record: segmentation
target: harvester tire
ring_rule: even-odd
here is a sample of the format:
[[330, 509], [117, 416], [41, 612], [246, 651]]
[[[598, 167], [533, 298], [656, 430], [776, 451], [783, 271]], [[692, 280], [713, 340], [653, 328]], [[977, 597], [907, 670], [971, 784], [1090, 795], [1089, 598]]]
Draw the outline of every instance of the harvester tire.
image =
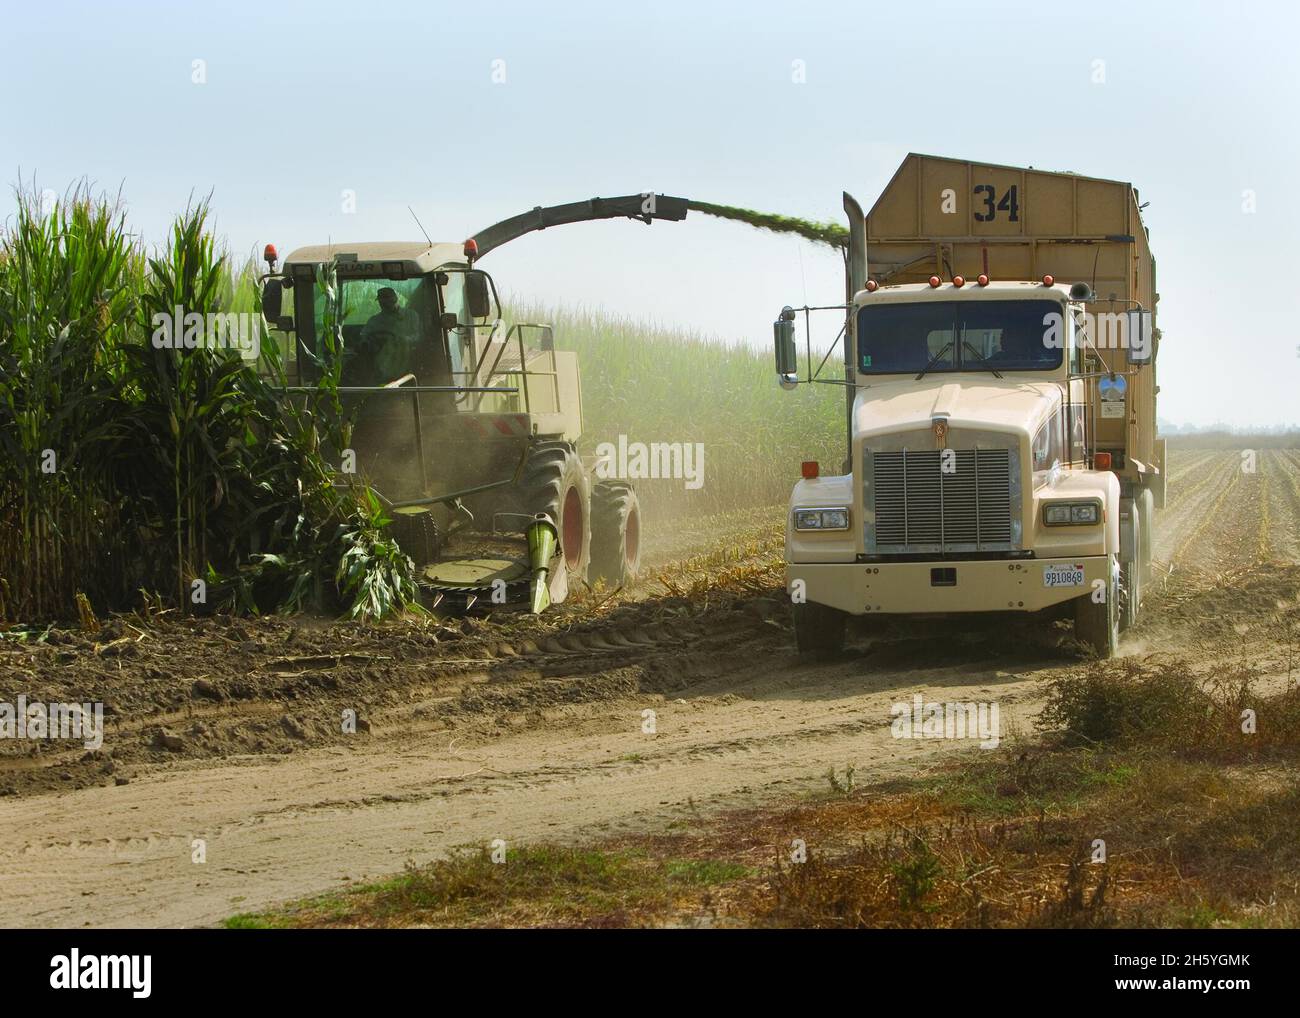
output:
[[427, 565], [436, 559], [439, 546], [439, 535], [432, 518], [426, 509], [398, 511], [392, 513], [389, 532], [403, 552], [409, 556], [417, 567]]
[[834, 656], [843, 650], [847, 617], [846, 612], [813, 602], [804, 602], [792, 604], [792, 611], [797, 650], [801, 654], [823, 659]]
[[1099, 603], [1093, 600], [1092, 592], [1077, 598], [1074, 603], [1075, 610], [1074, 633], [1077, 640], [1092, 649], [1098, 658], [1104, 660], [1114, 657], [1118, 649], [1120, 608], [1118, 594], [1118, 584], [1113, 573], [1105, 589], [1104, 599]]
[[597, 483], [593, 489], [591, 499], [591, 545], [589, 575], [591, 582], [603, 580], [608, 588], [614, 589], [624, 586], [636, 577], [640, 567], [640, 537], [641, 527], [639, 503], [635, 490], [626, 482], [612, 481]]
[[539, 442], [531, 448], [516, 489], [514, 511], [532, 518], [544, 513], [554, 522], [558, 535], [560, 553], [570, 580], [586, 580], [591, 546], [590, 494], [589, 481], [576, 450], [571, 443], [557, 441]]

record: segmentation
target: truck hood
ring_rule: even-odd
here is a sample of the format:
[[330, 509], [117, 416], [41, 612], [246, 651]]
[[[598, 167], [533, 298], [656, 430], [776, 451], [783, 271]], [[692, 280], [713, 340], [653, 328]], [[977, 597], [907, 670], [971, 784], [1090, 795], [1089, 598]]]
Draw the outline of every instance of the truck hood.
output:
[[935, 418], [945, 418], [950, 427], [1014, 433], [1032, 437], [1041, 423], [1063, 399], [1059, 384], [1008, 378], [1000, 380], [989, 376], [987, 380], [966, 378], [959, 382], [948, 379], [899, 380], [874, 383], [858, 391], [854, 404], [853, 429], [855, 438], [927, 429]]

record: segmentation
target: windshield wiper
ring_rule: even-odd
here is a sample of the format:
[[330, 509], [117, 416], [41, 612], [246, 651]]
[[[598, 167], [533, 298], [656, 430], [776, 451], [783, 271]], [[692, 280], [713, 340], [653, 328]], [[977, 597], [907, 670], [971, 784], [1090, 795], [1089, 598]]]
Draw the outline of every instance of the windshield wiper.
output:
[[992, 365], [967, 341], [962, 340], [963, 349], [971, 354], [976, 358], [978, 363], [985, 366], [999, 379], [1003, 377], [1001, 373]]
[[936, 366], [946, 353], [952, 349], [953, 343], [949, 342], [935, 355], [917, 375], [914, 380], [921, 380], [932, 368]]

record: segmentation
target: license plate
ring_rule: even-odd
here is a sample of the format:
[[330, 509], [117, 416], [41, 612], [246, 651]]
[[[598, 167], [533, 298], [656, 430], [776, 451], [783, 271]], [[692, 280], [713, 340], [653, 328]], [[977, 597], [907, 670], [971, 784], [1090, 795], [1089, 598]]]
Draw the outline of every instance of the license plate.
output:
[[1044, 586], [1048, 588], [1082, 586], [1085, 581], [1084, 567], [1080, 564], [1054, 564], [1045, 566], [1044, 575]]

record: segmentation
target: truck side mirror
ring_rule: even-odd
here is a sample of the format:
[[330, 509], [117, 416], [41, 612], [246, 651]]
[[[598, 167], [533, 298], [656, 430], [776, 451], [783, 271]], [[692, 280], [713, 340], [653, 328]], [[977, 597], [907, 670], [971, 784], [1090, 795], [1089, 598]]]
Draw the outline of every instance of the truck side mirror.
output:
[[1150, 310], [1133, 309], [1126, 312], [1127, 360], [1129, 364], [1143, 364], [1150, 363], [1154, 355], [1154, 340], [1153, 315]]
[[774, 322], [774, 340], [776, 369], [779, 381], [783, 388], [792, 389], [797, 385], [797, 355], [795, 341], [795, 332], [794, 311], [788, 306], [782, 309], [780, 317]]
[[477, 319], [489, 317], [491, 313], [491, 296], [487, 277], [485, 273], [478, 271], [471, 271], [466, 274], [465, 283], [466, 302], [472, 317]]

